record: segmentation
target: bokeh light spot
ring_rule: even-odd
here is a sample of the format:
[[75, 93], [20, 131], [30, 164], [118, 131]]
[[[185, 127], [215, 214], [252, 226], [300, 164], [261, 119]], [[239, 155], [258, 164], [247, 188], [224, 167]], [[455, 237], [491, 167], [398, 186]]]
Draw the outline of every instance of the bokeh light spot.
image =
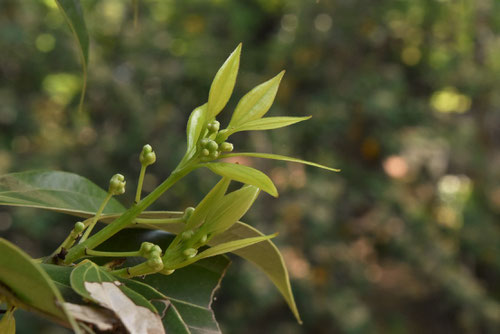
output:
[[35, 44], [38, 50], [45, 53], [49, 52], [53, 50], [56, 42], [54, 36], [50, 34], [44, 33], [39, 35], [38, 35], [35, 41]]

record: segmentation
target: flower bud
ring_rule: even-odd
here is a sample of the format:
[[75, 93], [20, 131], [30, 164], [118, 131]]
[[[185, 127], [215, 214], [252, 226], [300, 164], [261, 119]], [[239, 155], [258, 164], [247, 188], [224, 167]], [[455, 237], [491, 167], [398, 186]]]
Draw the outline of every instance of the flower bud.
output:
[[203, 138], [200, 143], [201, 143], [202, 148], [203, 147], [206, 147], [210, 141], [210, 139], [208, 138]]
[[211, 140], [212, 141], [209, 141], [207, 145], [206, 144], [206, 148], [211, 152], [209, 153], [212, 153], [218, 149], [218, 145], [215, 141]]
[[210, 155], [210, 151], [209, 150], [205, 148], [205, 149], [202, 150], [202, 155], [205, 156], [205, 157]]
[[214, 150], [216, 151], [212, 151], [209, 156], [211, 159], [215, 159], [219, 157], [220, 153], [220, 151]]
[[159, 271], [159, 270], [163, 269], [163, 262], [161, 258], [159, 257], [155, 257], [150, 259], [147, 261], [148, 266], [155, 270]]
[[225, 141], [226, 140], [228, 136], [225, 134], [229, 131], [226, 129], [224, 129], [219, 131], [215, 139], [215, 140], [217, 143], [221, 143]]
[[196, 249], [192, 248], [188, 248], [183, 251], [183, 256], [184, 254], [187, 258], [191, 258], [194, 257], [197, 253], [198, 251]]
[[184, 240], [188, 240], [194, 235], [194, 231], [192, 230], [186, 230], [188, 231], [184, 231], [181, 235], [181, 238]]
[[234, 148], [232, 143], [226, 142], [222, 142], [219, 147], [222, 152], [229, 152], [233, 151]]
[[218, 121], [214, 120], [215, 121], [210, 122], [207, 126], [208, 131], [211, 133], [217, 132], [218, 131], [220, 127], [220, 123]]
[[194, 212], [195, 210], [195, 208], [191, 207], [187, 207], [184, 212], [182, 219], [186, 222], [187, 222]]
[[148, 144], [143, 147], [143, 148], [139, 158], [140, 161], [143, 166], [148, 166], [152, 164], [156, 161], [156, 157], [155, 153], [152, 149], [152, 147]]
[[145, 256], [150, 253], [154, 246], [155, 245], [149, 242], [144, 242], [141, 244], [140, 251], [141, 255]]
[[125, 188], [126, 182], [124, 176], [120, 174], [115, 174], [110, 180], [110, 182], [108, 192], [112, 195], [120, 195], [124, 193], [125, 192]]
[[208, 237], [206, 234], [204, 235], [200, 238], [200, 243], [204, 244], [204, 242], [205, 244], [208, 238]]
[[75, 223], [73, 230], [77, 235], [81, 233], [84, 230], [85, 226], [83, 222], [79, 222]]

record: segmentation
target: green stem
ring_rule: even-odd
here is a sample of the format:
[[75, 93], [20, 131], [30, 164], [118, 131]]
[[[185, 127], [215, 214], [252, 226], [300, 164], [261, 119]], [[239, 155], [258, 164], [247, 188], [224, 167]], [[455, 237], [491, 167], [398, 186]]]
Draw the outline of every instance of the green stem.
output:
[[143, 184], [146, 168], [148, 166], [142, 165], [141, 167], [139, 179], [137, 189], [135, 200], [135, 203], [137, 203], [140, 201]]
[[143, 262], [143, 263], [136, 265], [136, 266], [124, 268], [112, 271], [111, 272], [113, 275], [125, 278], [130, 278], [138, 276], [146, 275], [156, 273], [162, 270], [163, 268], [159, 270], [156, 270], [147, 264], [147, 262]]
[[96, 214], [92, 219], [92, 220], [79, 242], [81, 245], [88, 238], [92, 230], [96, 224], [100, 217], [105, 207], [113, 195], [110, 193], [108, 193], [106, 197], [103, 201]]
[[145, 224], [158, 225], [169, 224], [180, 223], [184, 223], [184, 219], [182, 217], [178, 218], [166, 218], [162, 219], [150, 218], [139, 218], [135, 219], [135, 222], [139, 224]]
[[70, 249], [65, 259], [65, 263], [68, 264], [84, 256], [85, 248], [92, 249], [96, 247], [111, 237], [124, 228], [133, 223], [134, 219], [161, 196], [161, 195], [178, 181], [190, 172], [195, 169], [194, 163], [186, 163], [184, 166], [177, 169], [161, 184], [153, 191], [141, 201], [130, 208], [118, 218], [91, 237], [84, 242]]
[[136, 257], [141, 256], [141, 252], [140, 251], [120, 252], [113, 252], [99, 251], [87, 249], [85, 251], [86, 255], [94, 256], [107, 257]]

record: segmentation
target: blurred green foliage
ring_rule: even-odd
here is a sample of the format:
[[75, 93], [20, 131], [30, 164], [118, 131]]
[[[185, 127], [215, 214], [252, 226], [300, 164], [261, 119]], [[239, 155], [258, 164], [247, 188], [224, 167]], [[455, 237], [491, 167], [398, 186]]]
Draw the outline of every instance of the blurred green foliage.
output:
[[[146, 192], [167, 176], [185, 150], [185, 125], [190, 111], [207, 100], [211, 79], [230, 51], [241, 41], [244, 49], [239, 78], [229, 109], [252, 87], [286, 68], [287, 72], [269, 115], [314, 116], [310, 121], [268, 133], [238, 134], [234, 139], [235, 149], [285, 154], [341, 168], [343, 173], [333, 174], [295, 164], [245, 159], [241, 163], [254, 164], [270, 173], [282, 196], [276, 200], [264, 194], [245, 220], [266, 232], [281, 231], [279, 238], [305, 325], [298, 326], [280, 296], [265, 277], [237, 259], [231, 268], [213, 306], [226, 333], [496, 333], [500, 327], [500, 290], [494, 285], [500, 278], [500, 125], [500, 3], [493, 0], [389, 1], [301, 0], [207, 1], [139, 1], [138, 28], [133, 27], [133, 3], [119, 0], [82, 1], [91, 38], [88, 90], [83, 113], [77, 112], [81, 81], [80, 64], [74, 41], [53, 0], [0, 2], [0, 173], [46, 167], [70, 171], [87, 177], [104, 187], [112, 174], [122, 172], [133, 185], [140, 169], [136, 159], [144, 143], [151, 143], [159, 158], [145, 181]], [[35, 257], [46, 253], [72, 228], [72, 218], [30, 210], [1, 210], [0, 234], [24, 247]], [[155, 208], [177, 210], [196, 203], [217, 180], [207, 172], [198, 171], [161, 200]], [[30, 332], [27, 323], [18, 323], [21, 334]], [[133, 191], [127, 191], [127, 202], [133, 201]], [[229, 113], [223, 113], [222, 120], [227, 125]]]

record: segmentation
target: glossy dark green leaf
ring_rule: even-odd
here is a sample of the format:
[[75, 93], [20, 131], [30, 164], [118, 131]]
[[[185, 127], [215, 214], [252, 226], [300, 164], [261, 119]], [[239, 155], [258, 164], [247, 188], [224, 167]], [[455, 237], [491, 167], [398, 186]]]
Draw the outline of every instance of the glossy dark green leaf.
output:
[[211, 85], [208, 101], [208, 115], [207, 119], [209, 120], [218, 115], [223, 108], [224, 108], [233, 92], [239, 67], [241, 48], [241, 42], [227, 59], [218, 71]]
[[240, 182], [255, 186], [275, 197], [278, 197], [278, 193], [276, 188], [272, 181], [263, 173], [251, 167], [246, 166], [242, 165], [229, 163], [219, 162], [212, 163], [208, 163], [201, 165], [208, 168], [213, 172], [217, 174], [231, 179]]
[[246, 185], [240, 189], [232, 192], [226, 195], [221, 199], [211, 208], [210, 212], [207, 216], [205, 222], [201, 228], [204, 233], [212, 235], [220, 233], [226, 230], [237, 221], [242, 218], [255, 201], [259, 193], [260, 189], [253, 186]]
[[[291, 288], [288, 272], [282, 256], [279, 250], [271, 240], [265, 240], [261, 242], [241, 249], [233, 250], [233, 253], [247, 260], [263, 271], [266, 276], [271, 280], [283, 296], [299, 323], [301, 323], [300, 317]], [[241, 222], [235, 222], [229, 229], [209, 240], [208, 245], [214, 246], [236, 240], [255, 237], [264, 236], [261, 232], [251, 226]], [[157, 228], [176, 234], [183, 231], [184, 224], [167, 224]], [[182, 269], [183, 270], [199, 264], [202, 260]]]
[[246, 153], [233, 153], [225, 154], [222, 158], [230, 157], [234, 157], [241, 156], [261, 158], [271, 159], [284, 161], [293, 162], [304, 164], [324, 169], [335, 172], [340, 172], [340, 169], [336, 169], [315, 163], [295, 158], [275, 154], [263, 153], [257, 153], [250, 152]]
[[46, 272], [23, 251], [15, 245], [0, 237], [0, 285], [5, 286], [12, 295], [11, 297], [19, 301], [22, 304], [18, 306], [39, 312], [48, 316], [61, 323], [71, 323], [76, 332], [78, 329], [74, 321], [65, 311], [62, 305], [64, 301], [60, 293]]
[[231, 128], [236, 128], [243, 125], [248, 122], [259, 119], [265, 115], [273, 103], [281, 80], [285, 72], [284, 70], [273, 78], [255, 87], [240, 100], [233, 114], [228, 127]]
[[199, 139], [204, 126], [206, 121], [207, 104], [205, 104], [196, 108], [191, 114], [189, 118], [186, 131], [187, 133], [187, 152], [188, 154], [194, 150]]
[[263, 130], [267, 130], [274, 129], [284, 127], [306, 120], [311, 118], [311, 116], [304, 117], [268, 117], [262, 118], [247, 122], [237, 127], [228, 129], [228, 135], [238, 132], [245, 131]]
[[[97, 186], [86, 178], [70, 173], [58, 171], [50, 171], [39, 170], [8, 174], [0, 176], [0, 205], [18, 206], [40, 208], [61, 212], [83, 217], [95, 214], [107, 194], [107, 192]], [[104, 214], [120, 213], [126, 210], [116, 199], [112, 198], [104, 210]]]
[[86, 89], [87, 79], [88, 58], [89, 50], [89, 39], [83, 12], [80, 1], [76, 0], [55, 0], [60, 10], [70, 27], [73, 35], [78, 45], [79, 54], [81, 58], [83, 75], [83, 82], [80, 100], [79, 109], [82, 109]]

